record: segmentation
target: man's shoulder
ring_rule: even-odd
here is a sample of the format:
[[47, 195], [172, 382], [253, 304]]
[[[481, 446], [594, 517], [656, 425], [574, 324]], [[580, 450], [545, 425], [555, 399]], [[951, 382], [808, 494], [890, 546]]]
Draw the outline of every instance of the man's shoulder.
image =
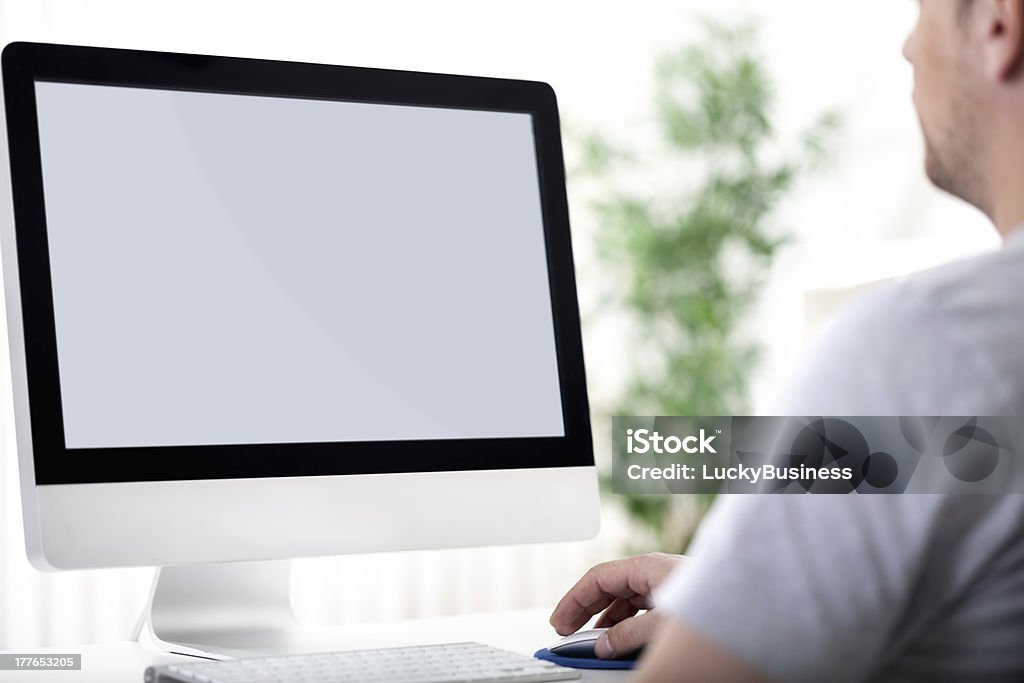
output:
[[1024, 412], [1024, 325], [1024, 243], [1013, 251], [1005, 249], [965, 259], [876, 287], [855, 299], [821, 334], [792, 385], [786, 390], [782, 404], [790, 414], [1005, 414]]
[[976, 318], [979, 314], [1001, 315], [1006, 306], [1019, 306], [1024, 299], [1024, 240], [1018, 239], [1001, 248], [959, 260], [910, 275], [896, 282], [890, 295], [899, 300], [903, 306], [955, 317], [966, 314]]
[[884, 355], [894, 390], [907, 395], [901, 403], [921, 414], [925, 410], [947, 414], [1024, 414], [1024, 293], [1024, 241], [1017, 240], [1000, 249], [964, 259], [906, 277], [881, 289], [859, 307], [852, 324], [874, 332], [873, 352]]
[[889, 333], [906, 341], [920, 333], [948, 335], [952, 339], [963, 335], [963, 331], [976, 330], [986, 335], [991, 328], [1012, 329], [1017, 327], [1024, 336], [1024, 316], [1010, 314], [1024, 307], [1024, 238], [1014, 245], [962, 259], [881, 284], [856, 298], [837, 320], [835, 325], [873, 333], [878, 341], [884, 341]]

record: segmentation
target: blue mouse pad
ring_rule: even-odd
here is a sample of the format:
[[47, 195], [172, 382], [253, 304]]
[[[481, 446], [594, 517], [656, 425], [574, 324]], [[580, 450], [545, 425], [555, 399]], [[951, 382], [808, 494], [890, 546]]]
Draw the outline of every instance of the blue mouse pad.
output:
[[636, 660], [616, 659], [581, 658], [560, 656], [555, 654], [544, 648], [533, 654], [536, 658], [552, 662], [559, 665], [573, 668], [584, 669], [633, 669]]

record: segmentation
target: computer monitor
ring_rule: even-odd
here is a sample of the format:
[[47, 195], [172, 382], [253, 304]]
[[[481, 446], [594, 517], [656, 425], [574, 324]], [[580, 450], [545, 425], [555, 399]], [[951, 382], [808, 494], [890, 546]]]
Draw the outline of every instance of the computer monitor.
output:
[[233, 58], [13, 42], [3, 51], [2, 66], [14, 220], [4, 219], [2, 246], [24, 519], [29, 558], [40, 569], [207, 563], [360, 552], [583, 539], [599, 528], [597, 494], [556, 101], [550, 86], [536, 82]]

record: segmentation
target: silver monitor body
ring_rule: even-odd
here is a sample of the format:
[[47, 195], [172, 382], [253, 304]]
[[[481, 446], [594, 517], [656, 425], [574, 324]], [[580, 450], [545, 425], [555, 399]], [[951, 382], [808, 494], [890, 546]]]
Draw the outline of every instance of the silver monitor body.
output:
[[585, 539], [597, 533], [599, 518], [555, 102], [549, 87], [536, 83], [327, 66], [20, 43], [7, 46], [2, 61], [12, 177], [14, 217], [4, 209], [2, 246], [23, 509], [29, 558], [40, 569], [207, 563], [345, 553]]

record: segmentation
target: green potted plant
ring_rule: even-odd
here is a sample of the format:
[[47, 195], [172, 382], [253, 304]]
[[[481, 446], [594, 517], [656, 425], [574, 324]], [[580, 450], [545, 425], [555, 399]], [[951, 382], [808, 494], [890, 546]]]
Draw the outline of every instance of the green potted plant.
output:
[[[803, 177], [821, 163], [828, 138], [839, 122], [836, 113], [823, 113], [790, 149], [780, 151], [773, 121], [773, 87], [758, 46], [757, 32], [751, 23], [732, 28], [708, 21], [698, 42], [659, 58], [656, 73], [656, 109], [664, 159], [643, 158], [643, 167], [656, 164], [683, 169], [679, 183], [645, 192], [623, 189], [624, 179], [641, 166], [620, 140], [594, 134], [583, 141], [585, 172], [601, 184], [601, 199], [594, 204], [597, 227], [596, 253], [614, 285], [602, 305], [602, 312], [624, 317], [630, 323], [619, 328], [629, 335], [630, 362], [626, 387], [608, 413], [622, 415], [738, 415], [748, 411], [748, 378], [759, 358], [759, 343], [739, 333], [739, 326], [750, 313], [773, 259], [788, 237], [776, 224], [772, 212]], [[629, 550], [683, 551], [713, 496], [614, 495], [646, 537]]]

